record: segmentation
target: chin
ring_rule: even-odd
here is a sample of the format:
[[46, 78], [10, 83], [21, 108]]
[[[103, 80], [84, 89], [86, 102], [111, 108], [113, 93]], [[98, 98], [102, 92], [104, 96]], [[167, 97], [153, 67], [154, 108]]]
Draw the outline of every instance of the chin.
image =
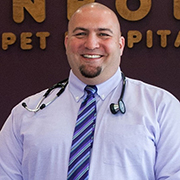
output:
[[93, 70], [91, 67], [91, 70], [87, 70], [84, 66], [81, 66], [80, 69], [80, 71], [82, 75], [83, 76], [87, 78], [94, 78], [100, 75], [102, 68], [100, 67], [93, 68]]

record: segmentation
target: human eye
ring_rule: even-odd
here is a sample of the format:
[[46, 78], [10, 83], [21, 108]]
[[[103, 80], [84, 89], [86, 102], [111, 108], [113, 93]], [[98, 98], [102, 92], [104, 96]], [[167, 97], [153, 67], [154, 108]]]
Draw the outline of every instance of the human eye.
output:
[[113, 36], [113, 31], [111, 29], [107, 28], [99, 28], [98, 31], [98, 36], [101, 38], [105, 39], [109, 38]]
[[111, 35], [108, 33], [103, 33], [105, 32], [101, 33], [98, 34], [99, 38], [106, 40], [107, 39], [111, 38]]
[[111, 36], [107, 33], [99, 33], [99, 36], [104, 37], [108, 37]]
[[78, 38], [83, 38], [87, 36], [87, 33], [83, 31], [81, 32], [77, 32], [73, 35]]

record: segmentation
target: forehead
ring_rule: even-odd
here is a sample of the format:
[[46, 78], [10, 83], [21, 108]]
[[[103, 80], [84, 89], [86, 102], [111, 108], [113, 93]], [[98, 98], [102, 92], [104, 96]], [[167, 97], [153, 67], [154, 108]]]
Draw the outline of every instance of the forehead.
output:
[[115, 15], [110, 11], [106, 9], [96, 8], [85, 8], [76, 12], [72, 18], [69, 23], [69, 30], [72, 30], [77, 27], [82, 27], [88, 29], [93, 29], [91, 28], [96, 29], [103, 28], [108, 28], [112, 29], [112, 30], [116, 28], [119, 30], [118, 22]]

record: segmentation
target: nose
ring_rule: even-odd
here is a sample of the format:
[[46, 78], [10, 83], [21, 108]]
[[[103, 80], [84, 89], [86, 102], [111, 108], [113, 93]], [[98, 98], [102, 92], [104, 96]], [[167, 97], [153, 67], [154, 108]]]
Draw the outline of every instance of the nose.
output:
[[90, 33], [87, 37], [84, 45], [87, 49], [92, 50], [99, 48], [99, 40], [97, 36], [95, 35], [97, 34]]

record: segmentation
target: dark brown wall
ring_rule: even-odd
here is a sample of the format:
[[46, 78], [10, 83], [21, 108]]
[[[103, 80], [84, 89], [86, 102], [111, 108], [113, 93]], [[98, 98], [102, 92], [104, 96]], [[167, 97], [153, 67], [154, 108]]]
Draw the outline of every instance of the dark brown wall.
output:
[[[46, 18], [44, 22], [38, 24], [26, 11], [25, 16], [25, 20], [20, 24], [14, 23], [12, 16], [12, 1], [0, 1], [0, 42], [2, 33], [7, 32], [11, 32], [15, 34], [17, 38], [16, 43], [12, 45], [5, 51], [0, 46], [0, 111], [1, 115], [0, 124], [0, 129], [8, 116], [12, 108], [19, 102], [26, 97], [53, 85], [55, 83], [69, 76], [69, 67], [67, 62], [63, 43], [64, 39], [64, 34], [67, 29], [67, 0], [60, 0], [62, 1], [54, 0], [52, 1], [48, 0], [46, 2]], [[174, 47], [174, 43], [178, 34], [180, 25], [180, 21], [173, 17], [173, 1], [166, 0], [162, 1], [153, 1], [150, 13], [142, 20], [135, 22], [128, 21], [122, 18], [115, 9], [115, 0], [99, 0], [98, 2], [105, 4], [116, 12], [121, 23], [123, 35], [126, 37], [129, 30], [137, 30], [141, 32], [143, 36], [142, 40], [132, 48], [126, 47], [123, 55], [121, 67], [124, 72], [127, 76], [142, 80], [149, 83], [163, 88], [171, 92], [180, 100], [180, 85], [179, 81], [180, 77], [180, 48]], [[22, 50], [20, 47], [20, 34], [23, 32], [29, 32], [33, 33], [32, 40], [33, 49], [29, 50]], [[46, 31], [50, 33], [50, 37], [47, 38], [46, 50], [39, 49], [39, 40], [35, 35], [36, 33], [41, 31]], [[167, 47], [162, 48], [160, 44], [160, 36], [157, 35], [157, 30], [170, 30], [171, 32], [167, 40]], [[146, 30], [153, 30], [153, 48], [147, 48], [146, 43]], [[138, 9], [139, 1], [129, 0], [128, 3], [128, 7], [132, 10]]]

